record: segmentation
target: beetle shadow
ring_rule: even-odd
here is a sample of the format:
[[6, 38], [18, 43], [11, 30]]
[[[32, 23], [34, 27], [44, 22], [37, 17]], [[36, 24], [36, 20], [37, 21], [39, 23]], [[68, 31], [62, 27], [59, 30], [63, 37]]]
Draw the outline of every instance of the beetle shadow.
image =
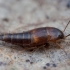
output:
[[16, 45], [9, 43], [5, 43], [7, 42], [0, 41], [0, 45], [6, 47], [4, 48], [8, 48], [15, 51], [22, 51], [22, 53], [24, 49], [25, 52], [32, 52], [32, 53], [36, 51], [37, 52], [43, 52], [44, 51], [43, 48], [45, 45], [47, 50], [49, 49], [49, 44], [47, 43], [43, 45], [39, 45], [35, 46], [34, 47], [30, 46], [25, 47], [20, 45]]
[[0, 41], [0, 45], [10, 49], [15, 49], [13, 50], [17, 51], [15, 50], [20, 51], [24, 48], [23, 47], [16, 45], [9, 43], [3, 42], [5, 41]]
[[29, 48], [26, 47], [15, 45], [9, 43], [3, 42], [2, 43], [1, 45], [2, 45], [8, 48], [13, 50], [14, 49], [16, 51], [23, 51], [24, 50], [26, 52], [33, 52], [31, 53], [37, 52], [41, 53], [48, 50], [52, 49], [53, 51], [56, 47], [56, 49], [61, 49], [52, 43], [51, 44], [47, 43], [46, 43], [42, 45], [38, 45], [34, 47], [29, 47], [31, 48], [27, 47]]

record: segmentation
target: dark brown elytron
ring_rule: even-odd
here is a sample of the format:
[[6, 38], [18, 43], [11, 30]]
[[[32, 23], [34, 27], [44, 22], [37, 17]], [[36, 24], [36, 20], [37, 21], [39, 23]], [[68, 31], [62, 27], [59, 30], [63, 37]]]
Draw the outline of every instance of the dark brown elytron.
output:
[[[10, 43], [23, 46], [35, 46], [40, 45], [51, 42], [56, 43], [58, 40], [63, 39], [68, 36], [70, 35], [64, 36], [64, 35], [62, 31], [56, 28], [52, 27], [43, 27], [41, 28], [37, 28], [26, 32], [20, 33], [8, 34], [4, 34], [0, 35], [0, 40]], [[65, 28], [66, 30], [67, 25]], [[67, 26], [69, 24], [68, 22]]]

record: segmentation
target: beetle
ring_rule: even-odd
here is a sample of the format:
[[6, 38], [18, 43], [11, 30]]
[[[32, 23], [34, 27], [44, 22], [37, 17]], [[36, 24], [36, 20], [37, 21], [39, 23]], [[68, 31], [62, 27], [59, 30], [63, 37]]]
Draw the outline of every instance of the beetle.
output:
[[0, 40], [10, 43], [19, 45], [24, 46], [31, 46], [29, 47], [34, 46], [40, 45], [51, 42], [54, 43], [55, 43], [60, 47], [61, 47], [57, 42], [60, 40], [64, 39], [69, 36], [70, 36], [70, 34], [66, 36], [64, 36], [64, 33], [63, 33], [67, 27], [70, 21], [69, 21], [65, 28], [63, 32], [57, 28], [53, 27], [44, 27], [38, 28], [28, 31], [20, 33], [16, 33], [12, 34], [8, 33], [10, 34], [1, 34], [0, 36]]

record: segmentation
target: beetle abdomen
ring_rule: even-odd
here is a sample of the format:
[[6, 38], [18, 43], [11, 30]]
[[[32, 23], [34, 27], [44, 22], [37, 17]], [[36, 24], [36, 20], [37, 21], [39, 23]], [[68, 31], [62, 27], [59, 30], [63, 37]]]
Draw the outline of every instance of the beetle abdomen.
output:
[[0, 35], [0, 39], [3, 41], [14, 44], [19, 45], [24, 45], [32, 43], [31, 42], [31, 36], [30, 32], [23, 32], [25, 33], [20, 33], [10, 34]]

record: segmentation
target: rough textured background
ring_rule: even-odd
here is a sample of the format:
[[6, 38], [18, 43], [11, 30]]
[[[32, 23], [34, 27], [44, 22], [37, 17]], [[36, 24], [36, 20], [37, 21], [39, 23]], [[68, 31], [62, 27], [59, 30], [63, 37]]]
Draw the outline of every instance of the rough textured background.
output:
[[[49, 26], [56, 27], [63, 31], [64, 29], [64, 28], [70, 19], [70, 7], [69, 9], [70, 5], [69, 3], [70, 1], [68, 0], [0, 0], [0, 33], [7, 33], [11, 32], [9, 33], [21, 32], [33, 29], [39, 27], [44, 27]], [[14, 46], [7, 43], [1, 42], [0, 43], [0, 70], [70, 70], [70, 40], [65, 40], [65, 42], [61, 42], [63, 43], [60, 45], [64, 46], [65, 50], [67, 54], [67, 56], [64, 51], [64, 50], [56, 48], [56, 47], [52, 45], [51, 44], [50, 49], [44, 50], [46, 49], [44, 49], [40, 51], [41, 50], [36, 50], [35, 52], [31, 52], [27, 51], [22, 48], [18, 46]], [[65, 35], [67, 35], [70, 31], [69, 29], [70, 25], [69, 25], [65, 32]], [[68, 8], [67, 6], [68, 3]]]

